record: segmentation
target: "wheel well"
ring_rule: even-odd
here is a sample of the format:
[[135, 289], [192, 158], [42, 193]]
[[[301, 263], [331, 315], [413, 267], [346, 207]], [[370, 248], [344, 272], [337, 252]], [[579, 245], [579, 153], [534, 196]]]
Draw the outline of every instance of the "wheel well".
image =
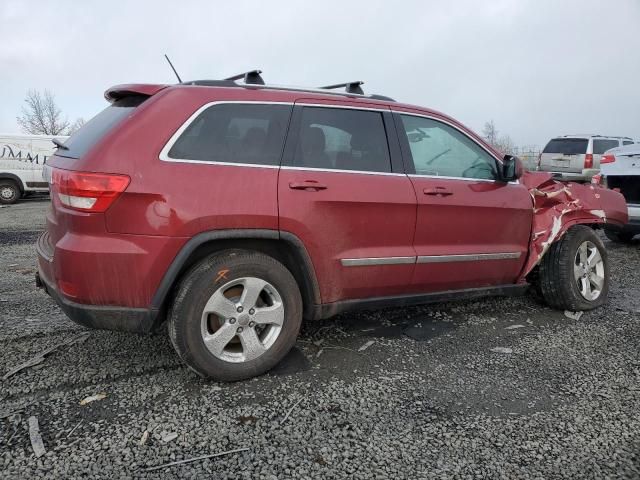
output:
[[10, 180], [17, 184], [18, 187], [21, 193], [24, 192], [24, 186], [21, 180], [18, 176], [12, 174], [6, 173], [0, 173], [0, 181], [5, 180]]
[[207, 241], [197, 246], [182, 264], [173, 282], [169, 291], [163, 300], [162, 310], [166, 310], [175, 294], [180, 282], [189, 269], [206, 257], [216, 252], [228, 249], [242, 249], [256, 251], [270, 256], [282, 263], [293, 275], [300, 289], [303, 302], [303, 310], [305, 318], [312, 318], [314, 305], [320, 303], [319, 293], [314, 272], [306, 253], [302, 253], [296, 246], [285, 240], [256, 238], [230, 238], [228, 239], [219, 239]]

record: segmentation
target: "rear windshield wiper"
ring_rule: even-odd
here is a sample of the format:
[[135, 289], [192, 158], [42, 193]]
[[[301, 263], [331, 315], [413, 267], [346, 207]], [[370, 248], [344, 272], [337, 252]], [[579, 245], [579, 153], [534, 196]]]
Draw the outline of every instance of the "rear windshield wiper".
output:
[[52, 141], [56, 146], [56, 147], [61, 149], [64, 150], [69, 150], [69, 146], [68, 148], [66, 145], [56, 138], [53, 138]]

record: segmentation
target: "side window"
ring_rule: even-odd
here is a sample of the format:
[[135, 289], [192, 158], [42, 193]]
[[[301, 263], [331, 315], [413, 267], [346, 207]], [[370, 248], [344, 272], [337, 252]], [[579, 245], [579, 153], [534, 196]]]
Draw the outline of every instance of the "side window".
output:
[[619, 146], [619, 140], [611, 140], [593, 139], [593, 154], [602, 154], [606, 151], [612, 148], [615, 148]]
[[378, 112], [338, 108], [304, 107], [301, 115], [299, 136], [295, 150], [294, 165], [301, 167], [380, 172], [391, 172], [390, 157], [382, 115]]
[[623, 146], [630, 145], [634, 143], [633, 141], [625, 140], [623, 142]]
[[488, 179], [492, 180], [497, 178], [496, 160], [475, 142], [457, 130], [441, 122], [427, 118], [408, 115], [401, 115], [402, 121], [409, 145], [416, 174], [438, 176], [465, 178]]
[[169, 159], [209, 162], [241, 163], [265, 165], [279, 165], [282, 150], [292, 106], [273, 104], [253, 104], [229, 103], [213, 105], [205, 110], [187, 127], [168, 152]]

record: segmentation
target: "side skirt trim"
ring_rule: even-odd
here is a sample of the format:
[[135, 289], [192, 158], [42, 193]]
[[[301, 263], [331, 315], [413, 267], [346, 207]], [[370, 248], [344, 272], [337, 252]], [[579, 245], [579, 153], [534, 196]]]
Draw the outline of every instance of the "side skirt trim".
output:
[[328, 304], [316, 305], [314, 311], [313, 319], [325, 319], [344, 312], [358, 310], [368, 310], [395, 307], [401, 307], [457, 300], [470, 299], [494, 296], [518, 296], [524, 294], [529, 287], [528, 284], [513, 284], [491, 287], [485, 287], [429, 293], [396, 296], [365, 298], [367, 299], [346, 300]]

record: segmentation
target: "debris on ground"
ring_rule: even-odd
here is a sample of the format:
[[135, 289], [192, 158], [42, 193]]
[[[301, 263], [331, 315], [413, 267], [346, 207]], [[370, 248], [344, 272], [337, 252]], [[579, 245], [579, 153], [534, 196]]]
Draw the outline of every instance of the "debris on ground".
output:
[[206, 459], [217, 457], [234, 453], [244, 452], [250, 449], [247, 447], [236, 449], [213, 454], [201, 456], [183, 460], [171, 462], [165, 464], [152, 467], [148, 467], [143, 470], [146, 472], [153, 471], [172, 466], [184, 464]]
[[161, 434], [161, 440], [166, 443], [168, 443], [174, 440], [178, 437], [178, 433], [174, 432], [164, 432], [164, 430]]
[[521, 328], [525, 328], [526, 326], [521, 324], [517, 324], [515, 325], [511, 325], [505, 328], [505, 330], [512, 330]]
[[147, 430], [145, 430], [139, 442], [139, 445], [142, 446], [146, 444], [148, 440], [149, 436], [149, 431]]
[[28, 420], [29, 428], [29, 435], [31, 444], [35, 455], [38, 458], [45, 454], [46, 450], [39, 430], [39, 425], [38, 420], [35, 416], [31, 416]]
[[564, 313], [565, 317], [570, 318], [568, 319], [578, 320], [580, 319], [584, 312], [583, 311], [579, 311], [573, 312], [566, 310]]
[[512, 348], [506, 347], [495, 347], [490, 349], [491, 352], [505, 354], [510, 354], [513, 352]]
[[255, 416], [251, 415], [246, 416], [242, 415], [238, 417], [238, 420], [241, 424], [245, 425], [254, 424], [257, 422], [257, 418]]
[[107, 397], [107, 393], [100, 393], [87, 397], [80, 401], [80, 405], [85, 405], [87, 404], [95, 401], [99, 401]]
[[360, 352], [364, 351], [376, 342], [373, 340], [369, 340], [358, 349], [358, 352]]
[[290, 409], [285, 416], [282, 421], [281, 424], [284, 424], [289, 417], [293, 410], [302, 402], [303, 398], [302, 398], [296, 402]]
[[43, 362], [46, 356], [55, 351], [61, 347], [83, 342], [87, 339], [90, 334], [86, 332], [78, 336], [55, 345], [46, 349], [35, 356], [19, 365], [9, 370], [2, 378], [3, 382], [12, 376], [21, 371], [27, 368], [33, 367]]
[[82, 418], [75, 427], [67, 434], [65, 438], [69, 438], [74, 431], [82, 424], [83, 420]]

